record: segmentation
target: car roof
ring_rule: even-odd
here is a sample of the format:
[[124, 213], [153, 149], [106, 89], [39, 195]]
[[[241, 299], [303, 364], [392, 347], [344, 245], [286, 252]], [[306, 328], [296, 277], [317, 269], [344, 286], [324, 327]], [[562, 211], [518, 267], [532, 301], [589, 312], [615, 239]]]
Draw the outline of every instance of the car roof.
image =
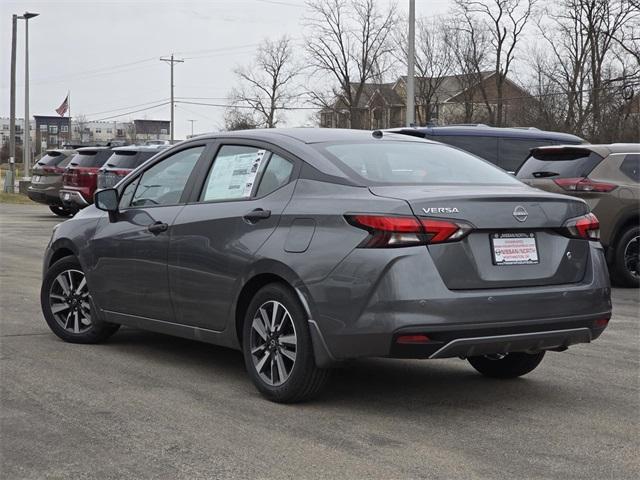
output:
[[471, 125], [457, 125], [422, 127], [409, 127], [390, 130], [410, 135], [415, 132], [425, 135], [437, 136], [440, 135], [463, 136], [487, 136], [509, 138], [534, 139], [545, 139], [563, 142], [580, 143], [586, 142], [582, 138], [568, 133], [540, 130], [534, 127], [493, 127], [482, 124], [475, 124]]
[[[261, 140], [265, 141], [276, 142], [283, 140], [291, 140], [306, 144], [347, 141], [368, 140], [374, 140], [373, 131], [366, 130], [304, 127], [294, 128], [257, 129], [222, 132], [200, 135], [189, 140], [196, 140], [222, 138], [237, 138]], [[418, 139], [392, 132], [378, 130], [382, 136], [378, 140], [419, 141], [425, 142], [425, 139]]]
[[68, 149], [48, 149], [45, 151], [45, 155], [48, 154], [52, 153], [67, 154], [72, 154], [76, 153], [76, 150]]
[[170, 145], [163, 144], [161, 145], [133, 145], [116, 147], [111, 149], [115, 152], [127, 151], [132, 152], [150, 152], [155, 153], [163, 150], [169, 147]]
[[538, 147], [534, 150], [541, 150], [539, 151], [568, 148], [574, 149], [578, 148], [588, 150], [596, 153], [603, 157], [605, 157], [611, 154], [630, 153], [640, 153], [640, 143], [615, 143], [611, 144], [592, 144], [570, 145], [557, 145]]
[[103, 150], [108, 150], [112, 149], [110, 147], [100, 146], [95, 146], [91, 147], [84, 147], [78, 148], [76, 149], [77, 153], [86, 153], [95, 152]]

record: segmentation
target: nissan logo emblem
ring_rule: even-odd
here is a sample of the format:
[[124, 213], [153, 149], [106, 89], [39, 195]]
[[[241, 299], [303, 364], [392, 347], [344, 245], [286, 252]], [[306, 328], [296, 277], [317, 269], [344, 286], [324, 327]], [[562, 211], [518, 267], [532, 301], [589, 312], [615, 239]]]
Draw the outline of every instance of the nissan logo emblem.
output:
[[528, 217], [528, 213], [526, 209], [524, 207], [520, 206], [516, 206], [513, 212], [513, 216], [520, 222], [524, 222], [526, 221]]

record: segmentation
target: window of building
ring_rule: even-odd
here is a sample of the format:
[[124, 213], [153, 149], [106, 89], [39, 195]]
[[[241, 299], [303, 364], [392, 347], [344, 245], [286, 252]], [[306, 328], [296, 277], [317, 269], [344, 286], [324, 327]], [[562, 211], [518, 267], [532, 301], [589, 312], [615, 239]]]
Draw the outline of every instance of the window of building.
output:
[[48, 126], [45, 124], [41, 124], [40, 127], [40, 131], [42, 132], [46, 132], [48, 130]]
[[3, 130], [8, 130], [10, 129], [10, 125], [6, 124], [3, 124]]
[[161, 129], [160, 132], [161, 134], [166, 135], [168, 133], [167, 130], [168, 129]]
[[61, 125], [60, 131], [64, 133], [68, 133], [69, 127], [65, 125], [63, 125], [62, 127]]
[[58, 143], [57, 136], [53, 135], [50, 135], [49, 138], [49, 142], [47, 142], [51, 145], [56, 145]]
[[101, 132], [101, 128], [96, 128], [95, 132], [98, 134], [102, 133]]
[[124, 136], [124, 132], [123, 129], [117, 129], [116, 134], [119, 138], [120, 137]]
[[57, 134], [58, 132], [58, 126], [56, 125], [49, 125], [49, 133], [52, 134]]
[[112, 129], [106, 129], [106, 133], [108, 134], [112, 134]]

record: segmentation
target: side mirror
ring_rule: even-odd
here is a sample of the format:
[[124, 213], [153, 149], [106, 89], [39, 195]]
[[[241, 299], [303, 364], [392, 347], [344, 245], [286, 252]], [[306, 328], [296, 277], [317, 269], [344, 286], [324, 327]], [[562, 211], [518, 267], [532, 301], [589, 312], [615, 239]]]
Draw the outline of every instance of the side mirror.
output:
[[113, 188], [108, 188], [97, 191], [94, 195], [94, 203], [96, 207], [101, 210], [106, 211], [110, 213], [116, 213], [118, 210], [118, 205], [119, 201], [118, 196], [118, 191]]

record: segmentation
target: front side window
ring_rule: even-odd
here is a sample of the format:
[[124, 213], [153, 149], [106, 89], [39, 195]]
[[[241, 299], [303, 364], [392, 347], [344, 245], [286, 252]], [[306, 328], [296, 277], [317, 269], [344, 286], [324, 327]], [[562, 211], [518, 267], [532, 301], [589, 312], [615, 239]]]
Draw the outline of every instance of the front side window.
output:
[[265, 150], [254, 147], [226, 145], [220, 148], [206, 181], [200, 200], [205, 201], [216, 201], [249, 198], [253, 190], [255, 180], [261, 172], [263, 161], [268, 154]]
[[[179, 203], [181, 197], [190, 175], [205, 148], [201, 146], [186, 149], [176, 153], [153, 166], [143, 173], [136, 188], [129, 205], [135, 207], [165, 205], [171, 205]], [[127, 193], [125, 189], [123, 196]]]
[[351, 177], [364, 179], [365, 183], [378, 184], [407, 184], [422, 185], [483, 183], [488, 184], [518, 184], [519, 182], [502, 170], [466, 152], [443, 145], [423, 142], [372, 141], [367, 143], [354, 143], [318, 144], [318, 148], [331, 160], [338, 165], [346, 166]]

